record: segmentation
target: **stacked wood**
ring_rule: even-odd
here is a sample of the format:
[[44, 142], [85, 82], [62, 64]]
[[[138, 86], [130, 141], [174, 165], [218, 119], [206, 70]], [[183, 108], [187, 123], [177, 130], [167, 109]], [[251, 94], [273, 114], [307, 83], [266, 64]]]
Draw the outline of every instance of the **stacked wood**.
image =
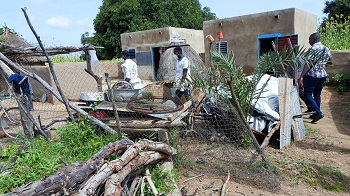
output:
[[[18, 188], [12, 192], [5, 194], [5, 196], [16, 195], [42, 195], [46, 194], [65, 195], [100, 195], [104, 192], [104, 195], [121, 195], [124, 191], [129, 190], [137, 191], [135, 187], [138, 181], [132, 179], [139, 179], [138, 175], [144, 173], [148, 176], [151, 175], [147, 172], [149, 167], [156, 163], [166, 159], [176, 154], [176, 149], [166, 144], [143, 139], [136, 143], [126, 139], [125, 139], [108, 144], [90, 159], [85, 162], [71, 164], [62, 169], [58, 169], [56, 174], [28, 184], [22, 187]], [[110, 155], [122, 155], [117, 160], [109, 160]], [[134, 195], [130, 192], [127, 192], [128, 195]], [[129, 189], [128, 184], [133, 187]]]

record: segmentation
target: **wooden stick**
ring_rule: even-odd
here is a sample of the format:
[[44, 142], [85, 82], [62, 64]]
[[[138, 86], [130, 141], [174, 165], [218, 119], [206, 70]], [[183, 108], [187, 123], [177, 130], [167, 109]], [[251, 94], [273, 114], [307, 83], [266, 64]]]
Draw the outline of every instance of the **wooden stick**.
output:
[[243, 121], [246, 127], [246, 131], [250, 136], [253, 141], [253, 143], [257, 151], [258, 151], [262, 158], [270, 169], [272, 167], [269, 161], [265, 155], [254, 135], [244, 115], [239, 102], [233, 88], [233, 81], [231, 77], [228, 82], [229, 88], [230, 88], [231, 94], [236, 106], [242, 121]]
[[145, 175], [142, 179], [141, 186], [141, 196], [144, 196], [145, 180]]
[[228, 169], [228, 175], [226, 180], [222, 187], [221, 191], [221, 195], [219, 196], [225, 196], [225, 190], [228, 183], [230, 179], [230, 172]]
[[[263, 142], [260, 147], [262, 148], [260, 149], [264, 149], [269, 143], [269, 141], [271, 137], [280, 127], [280, 122], [278, 122], [275, 126], [268, 134], [265, 138]], [[258, 154], [257, 150], [252, 156], [251, 160], [249, 161], [252, 162], [253, 162], [258, 155]]]
[[151, 178], [151, 175], [149, 169], [147, 168], [145, 172], [145, 177], [150, 186], [152, 191], [155, 196], [158, 196], [159, 195], [158, 191], [153, 182]]
[[183, 183], [184, 183], [193, 179], [204, 176], [204, 174], [199, 175], [195, 176], [183, 181]]
[[135, 176], [135, 177], [132, 182], [130, 186], [129, 193], [130, 195], [134, 195], [134, 192], [138, 190], [135, 190], [135, 187], [138, 186], [139, 183], [138, 183], [140, 179], [140, 176]]
[[109, 96], [111, 99], [113, 110], [116, 122], [116, 127], [117, 125], [119, 135], [121, 136], [121, 125], [118, 112], [117, 113], [117, 108], [116, 104], [114, 100], [114, 93], [113, 95], [112, 89], [110, 83], [109, 74], [107, 73], [105, 73], [106, 82], [108, 87]]
[[282, 123], [278, 122], [275, 126], [275, 127], [271, 129], [271, 130], [265, 138], [262, 144], [261, 143], [261, 148], [264, 149], [269, 143], [269, 141], [273, 134], [280, 128], [280, 124]]
[[139, 177], [138, 183], [133, 193], [133, 196], [136, 196], [137, 191], [139, 188], [142, 182], [143, 178], [141, 177]]
[[56, 85], [58, 91], [61, 96], [62, 99], [68, 113], [70, 120], [73, 121], [74, 119], [74, 118], [71, 112], [68, 104], [68, 100], [66, 99], [58, 81], [56, 74], [53, 67], [53, 64], [46, 51], [39, 37], [33, 27], [26, 12], [26, 7], [22, 8], [21, 8], [24, 14], [26, 19], [29, 26], [36, 38], [40, 46], [48, 61], [51, 74], [53, 78]]
[[[17, 70], [23, 74], [35, 80], [40, 84], [47, 90], [49, 91], [62, 103], [64, 102], [60, 94], [51, 86], [44, 80], [40, 77], [34, 73], [28, 71], [19, 66], [10, 60], [4, 55], [0, 52], [0, 60], [4, 62], [8, 67], [8, 69], [13, 69]], [[90, 115], [80, 108], [68, 102], [70, 108], [83, 115], [83, 116], [87, 116], [88, 119], [98, 125], [103, 129], [108, 132], [112, 134], [116, 134], [115, 130], [114, 130], [99, 120]]]

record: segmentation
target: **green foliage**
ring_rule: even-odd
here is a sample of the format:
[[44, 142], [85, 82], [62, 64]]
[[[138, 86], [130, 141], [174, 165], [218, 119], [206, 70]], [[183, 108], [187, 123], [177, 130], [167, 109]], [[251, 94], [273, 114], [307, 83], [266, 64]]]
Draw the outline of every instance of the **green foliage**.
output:
[[320, 186], [327, 190], [332, 191], [338, 192], [345, 191], [350, 191], [350, 178], [345, 175], [340, 171], [334, 168], [328, 167], [324, 167], [317, 165], [303, 162], [298, 164], [298, 167], [300, 167], [300, 174], [299, 178], [303, 179], [304, 181], [312, 186]]
[[104, 50], [97, 50], [98, 59], [111, 59], [120, 55], [121, 49], [121, 45], [120, 34], [128, 32], [147, 30], [166, 27], [170, 26], [175, 27], [195, 29], [202, 29], [202, 24], [204, 20], [215, 19], [216, 15], [210, 12], [210, 9], [206, 7], [202, 9], [198, 0], [185, 0], [181, 1], [169, 0], [127, 0], [123, 1], [109, 0], [104, 0], [99, 12], [94, 21], [94, 27], [96, 32], [92, 37], [88, 33], [84, 33], [81, 40], [83, 44], [87, 43], [98, 46], [103, 46]]
[[345, 92], [349, 91], [350, 87], [350, 74], [336, 74], [333, 78], [332, 77], [334, 84], [336, 87], [336, 91], [341, 94]]
[[209, 78], [201, 77], [192, 77], [192, 85], [196, 88], [202, 89], [203, 91], [212, 96], [218, 101], [223, 100], [227, 100], [228, 97], [231, 97], [230, 88], [228, 84], [228, 80], [233, 82], [233, 88], [244, 114], [248, 114], [249, 109], [251, 100], [254, 93], [255, 86], [257, 83], [256, 78], [253, 78], [253, 82], [249, 77], [248, 79], [243, 71], [243, 67], [235, 65], [235, 59], [234, 55], [226, 54], [216, 51], [211, 52], [212, 58], [212, 67], [200, 71], [205, 73]]
[[325, 8], [323, 9], [323, 13], [327, 14], [328, 16], [324, 21], [330, 20], [333, 16], [333, 18], [337, 15], [343, 14], [346, 16], [350, 15], [350, 2], [347, 0], [327, 0], [325, 3]]
[[241, 142], [243, 146], [245, 149], [249, 149], [254, 146], [253, 143], [253, 141], [251, 137], [247, 134], [243, 132], [242, 134], [241, 132], [241, 140], [242, 140]]
[[63, 54], [65, 55], [55, 55], [51, 57], [51, 61], [54, 63], [72, 62], [85, 62], [85, 60], [80, 56], [82, 55], [79, 55], [71, 53], [72, 54], [67, 55]]
[[[47, 141], [42, 137], [32, 140], [22, 139], [16, 141], [17, 145], [13, 145], [2, 151], [1, 161], [4, 161], [7, 165], [6, 169], [10, 168], [12, 172], [0, 176], [0, 184], [4, 186], [0, 186], [0, 193], [10, 192], [12, 188], [22, 186], [26, 184], [40, 179], [44, 176], [49, 176], [55, 173], [58, 167], [65, 167], [60, 159], [61, 158], [69, 163], [79, 162], [87, 160], [99, 150], [110, 142], [118, 140], [117, 135], [107, 135], [97, 134], [90, 124], [82, 119], [76, 122], [67, 124], [67, 125], [57, 130], [58, 137], [51, 140]], [[16, 162], [12, 164], [8, 163], [8, 161], [19, 145], [25, 146], [26, 150], [21, 153], [17, 158]]]
[[319, 27], [318, 31], [321, 37], [321, 42], [332, 50], [346, 50], [350, 49], [350, 14], [349, 16], [342, 14], [336, 14], [334, 15], [336, 16], [332, 17], [321, 26]]
[[[173, 178], [176, 179], [177, 177], [177, 175], [173, 172], [169, 172], [163, 171], [160, 165], [161, 164], [158, 164], [150, 170], [151, 176], [152, 174], [151, 178], [160, 195], [166, 195], [166, 193], [168, 193], [174, 190], [175, 188], [176, 183], [170, 180]], [[149, 186], [145, 186], [144, 195], [147, 196], [152, 196], [154, 195], [152, 191]], [[140, 188], [137, 193], [137, 195], [140, 195]], [[146, 185], [148, 185], [147, 182]]]
[[141, 99], [147, 99], [145, 100], [153, 101], [154, 99], [154, 97], [152, 93], [150, 92], [143, 92], [141, 97], [143, 98]]
[[1, 156], [0, 154], [2, 160], [6, 162], [7, 161], [9, 161], [11, 157], [15, 152], [18, 148], [18, 145], [14, 144], [10, 145], [9, 147], [5, 148], [2, 149], [1, 154]]

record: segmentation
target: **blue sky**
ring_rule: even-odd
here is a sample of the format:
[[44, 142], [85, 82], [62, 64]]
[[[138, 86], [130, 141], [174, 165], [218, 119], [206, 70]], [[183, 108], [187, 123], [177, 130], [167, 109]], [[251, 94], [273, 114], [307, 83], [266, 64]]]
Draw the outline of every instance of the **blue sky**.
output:
[[[37, 41], [27, 23], [21, 8], [26, 7], [29, 18], [35, 30], [46, 47], [63, 46], [80, 46], [80, 39], [82, 34], [86, 32], [94, 33], [93, 20], [99, 12], [99, 8], [102, 4], [102, 0], [5, 0], [2, 1], [0, 9], [0, 26], [7, 26], [12, 29], [21, 34], [25, 40], [34, 45], [37, 45]], [[202, 7], [206, 6], [210, 8], [213, 13], [216, 13], [218, 18], [227, 18], [237, 16], [288, 8], [294, 7], [311, 13], [317, 15], [319, 21], [326, 16], [322, 12], [325, 5], [325, 0], [236, 0], [200, 0]]]

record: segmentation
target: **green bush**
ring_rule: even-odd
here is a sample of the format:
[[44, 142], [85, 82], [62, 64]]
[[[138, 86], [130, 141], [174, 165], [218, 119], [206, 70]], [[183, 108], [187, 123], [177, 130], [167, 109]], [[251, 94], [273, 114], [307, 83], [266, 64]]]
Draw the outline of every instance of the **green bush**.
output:
[[334, 84], [336, 88], [336, 91], [341, 94], [350, 90], [349, 87], [350, 89], [350, 74], [337, 74], [332, 78], [334, 83]]

